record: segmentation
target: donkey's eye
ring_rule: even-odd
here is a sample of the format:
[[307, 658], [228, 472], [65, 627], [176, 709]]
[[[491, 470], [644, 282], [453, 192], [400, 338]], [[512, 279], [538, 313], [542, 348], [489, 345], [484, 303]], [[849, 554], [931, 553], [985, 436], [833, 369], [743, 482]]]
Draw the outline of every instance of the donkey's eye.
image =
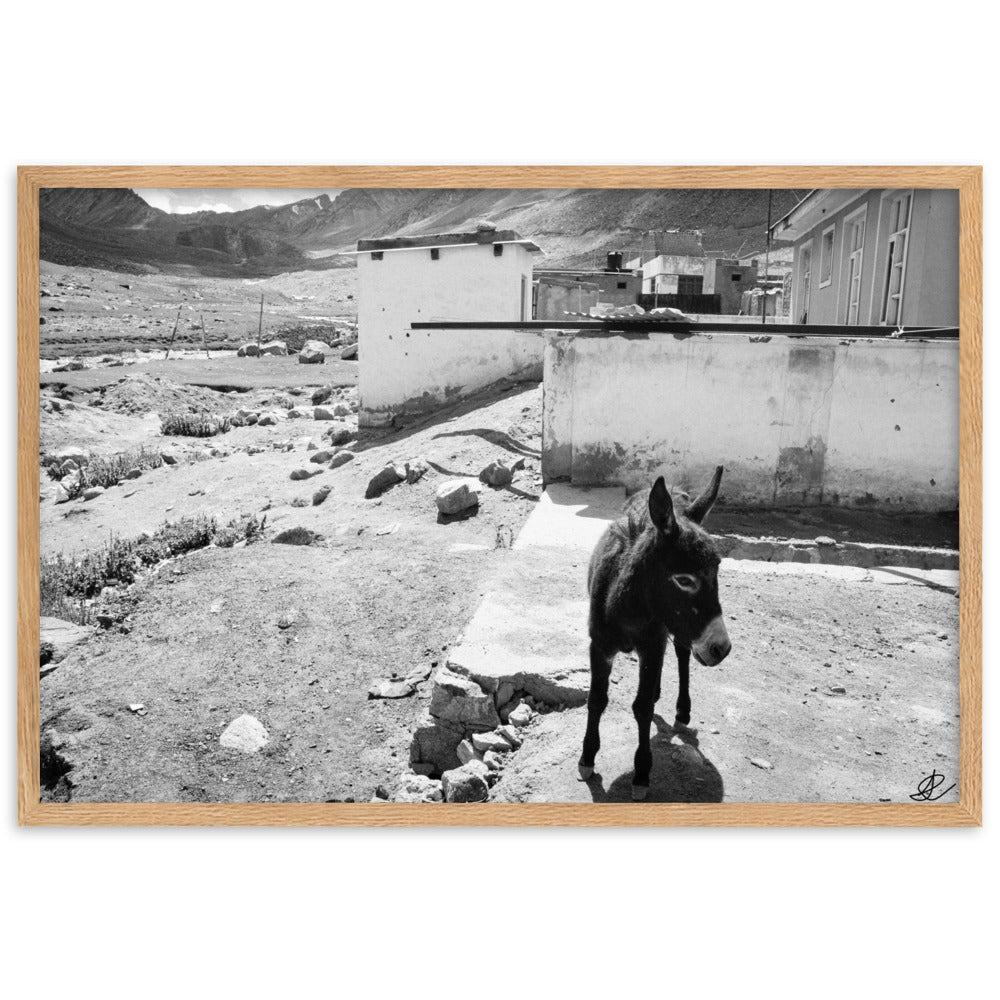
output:
[[696, 593], [700, 588], [700, 582], [697, 577], [689, 574], [675, 574], [671, 576], [671, 581], [681, 590], [687, 593]]

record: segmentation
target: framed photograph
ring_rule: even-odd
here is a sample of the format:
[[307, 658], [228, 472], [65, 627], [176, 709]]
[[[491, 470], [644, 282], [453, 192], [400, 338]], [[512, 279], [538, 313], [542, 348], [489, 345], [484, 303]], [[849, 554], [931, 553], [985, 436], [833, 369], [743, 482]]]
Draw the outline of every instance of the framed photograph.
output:
[[982, 175], [980, 167], [57, 167], [33, 166], [18, 170], [18, 817], [27, 825], [977, 826], [981, 823]]

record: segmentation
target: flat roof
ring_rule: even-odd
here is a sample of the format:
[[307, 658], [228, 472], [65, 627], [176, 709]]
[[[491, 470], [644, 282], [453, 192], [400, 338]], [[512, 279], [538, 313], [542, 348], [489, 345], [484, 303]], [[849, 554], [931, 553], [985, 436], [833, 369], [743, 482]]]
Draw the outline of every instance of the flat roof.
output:
[[384, 251], [410, 249], [427, 249], [473, 245], [514, 244], [520, 245], [530, 252], [541, 252], [540, 248], [531, 240], [523, 238], [515, 230], [480, 230], [473, 232], [447, 233], [408, 237], [394, 237], [358, 240], [357, 252]]

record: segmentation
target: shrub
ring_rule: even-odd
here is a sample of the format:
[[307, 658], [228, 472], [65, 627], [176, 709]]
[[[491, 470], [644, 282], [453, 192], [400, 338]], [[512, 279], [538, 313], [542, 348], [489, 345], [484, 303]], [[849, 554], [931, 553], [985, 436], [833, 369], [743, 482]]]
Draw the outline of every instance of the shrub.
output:
[[311, 530], [301, 527], [295, 527], [286, 530], [274, 537], [273, 542], [277, 544], [302, 545], [310, 545], [321, 537]]
[[259, 520], [254, 514], [234, 519], [218, 531], [214, 540], [217, 546], [225, 548], [231, 547], [240, 541], [246, 541], [249, 545], [263, 536], [266, 523], [266, 515]]
[[210, 437], [230, 430], [232, 423], [230, 417], [207, 414], [198, 414], [174, 413], [166, 416], [161, 423], [161, 433], [165, 435], [201, 437]]

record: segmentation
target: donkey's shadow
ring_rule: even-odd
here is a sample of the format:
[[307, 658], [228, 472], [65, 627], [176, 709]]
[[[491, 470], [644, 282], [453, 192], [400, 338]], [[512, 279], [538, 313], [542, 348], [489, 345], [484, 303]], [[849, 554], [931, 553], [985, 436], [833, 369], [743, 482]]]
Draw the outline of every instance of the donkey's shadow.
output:
[[[721, 802], [723, 798], [723, 782], [718, 770], [698, 749], [697, 730], [668, 724], [658, 713], [653, 718], [656, 732], [651, 735], [650, 745], [653, 757], [649, 789], [645, 802]], [[632, 802], [632, 769], [611, 780], [611, 784], [605, 787], [603, 775], [597, 770], [587, 783], [594, 802]], [[679, 737], [680, 743], [670, 743], [674, 736]]]

